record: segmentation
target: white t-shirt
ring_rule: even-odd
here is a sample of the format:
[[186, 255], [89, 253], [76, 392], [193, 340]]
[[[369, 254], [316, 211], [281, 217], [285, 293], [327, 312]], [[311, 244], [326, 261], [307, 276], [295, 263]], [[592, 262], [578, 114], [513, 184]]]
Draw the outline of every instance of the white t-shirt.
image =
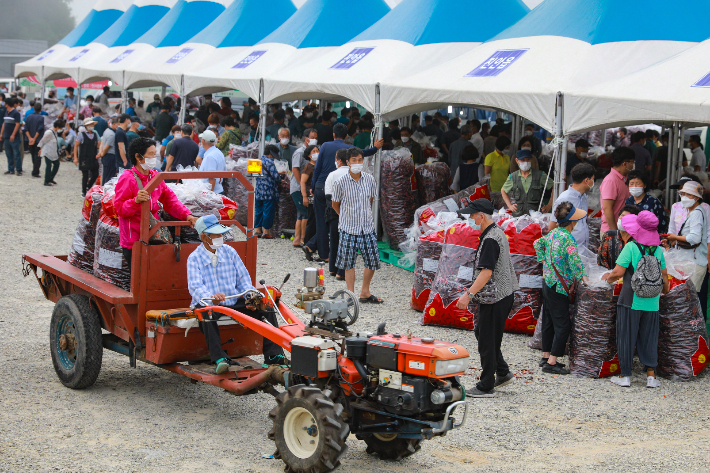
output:
[[333, 185], [335, 181], [349, 172], [349, 166], [341, 166], [334, 171], [329, 174], [326, 180], [324, 187], [325, 195], [332, 195]]
[[700, 166], [700, 171], [705, 172], [706, 170], [706, 156], [702, 148], [699, 146], [692, 151], [689, 166], [693, 168], [696, 166]]

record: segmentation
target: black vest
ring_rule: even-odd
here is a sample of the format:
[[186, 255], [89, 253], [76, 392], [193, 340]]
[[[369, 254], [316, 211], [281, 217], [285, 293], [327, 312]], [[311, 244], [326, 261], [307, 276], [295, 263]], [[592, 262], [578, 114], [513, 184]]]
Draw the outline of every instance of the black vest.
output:
[[96, 158], [98, 152], [97, 145], [98, 138], [96, 132], [92, 133], [93, 137], [90, 139], [86, 133], [82, 132], [81, 134], [83, 139], [82, 143], [78, 143], [78, 153], [79, 169], [83, 171], [86, 170], [95, 170], [99, 168], [99, 164]]

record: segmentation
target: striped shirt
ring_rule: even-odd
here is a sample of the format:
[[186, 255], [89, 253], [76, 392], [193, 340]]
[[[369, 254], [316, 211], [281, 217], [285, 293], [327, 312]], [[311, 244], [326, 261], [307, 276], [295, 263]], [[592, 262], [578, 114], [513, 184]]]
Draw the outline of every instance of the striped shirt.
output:
[[372, 233], [375, 229], [370, 200], [376, 197], [376, 185], [374, 177], [367, 173], [362, 172], [359, 181], [355, 181], [349, 172], [333, 183], [332, 196], [332, 201], [340, 203], [339, 231], [355, 235], [361, 235]]
[[[205, 249], [204, 245], [200, 245], [197, 249], [192, 252], [188, 258], [187, 265], [188, 288], [192, 297], [191, 306], [208, 305], [200, 300], [222, 292], [226, 296], [235, 295], [253, 287], [251, 283], [251, 278], [236, 250], [230, 246], [224, 245], [215, 251], [218, 259], [216, 267], [211, 260], [212, 253]], [[236, 303], [237, 299], [225, 300], [220, 305], [230, 306]]]

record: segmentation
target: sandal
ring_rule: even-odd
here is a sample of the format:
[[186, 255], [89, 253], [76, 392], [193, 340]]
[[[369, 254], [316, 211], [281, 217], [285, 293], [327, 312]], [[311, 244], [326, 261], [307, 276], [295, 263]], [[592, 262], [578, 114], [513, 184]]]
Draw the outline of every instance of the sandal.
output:
[[309, 251], [309, 250], [307, 246], [303, 246], [302, 249], [305, 254], [306, 259], [309, 261], [313, 261], [313, 252]]
[[380, 304], [384, 302], [384, 301], [375, 296], [371, 294], [368, 298], [361, 298], [358, 300], [362, 303], [369, 303]]
[[273, 236], [269, 234], [264, 234], [260, 237], [263, 239], [274, 239], [274, 236]]
[[345, 281], [345, 277], [343, 276], [336, 275], [335, 279], [339, 281]]

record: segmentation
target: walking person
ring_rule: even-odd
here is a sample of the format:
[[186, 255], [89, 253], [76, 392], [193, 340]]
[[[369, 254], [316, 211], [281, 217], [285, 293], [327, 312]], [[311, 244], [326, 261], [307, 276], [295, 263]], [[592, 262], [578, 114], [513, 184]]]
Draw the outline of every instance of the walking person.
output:
[[42, 112], [40, 102], [36, 102], [33, 107], [34, 112], [26, 117], [25, 122], [25, 133], [28, 139], [28, 143], [33, 165], [32, 177], [40, 178], [41, 157], [39, 155], [39, 141], [44, 134], [45, 130], [44, 117], [41, 113]]
[[329, 229], [330, 248], [329, 259], [329, 274], [339, 280], [345, 280], [344, 274], [344, 270], [337, 268], [336, 263], [339, 245], [339, 217], [333, 208], [332, 203], [333, 184], [342, 177], [349, 173], [349, 167], [347, 164], [347, 149], [337, 150], [335, 159], [337, 169], [328, 176], [325, 183], [326, 205], [326, 212], [325, 219]]
[[510, 255], [510, 249], [508, 240], [502, 229], [492, 221], [492, 215], [495, 209], [488, 199], [477, 199], [459, 212], [468, 217], [471, 228], [482, 232], [474, 266], [473, 284], [457, 301], [456, 307], [464, 311], [472, 301], [479, 304], [479, 322], [473, 331], [478, 341], [478, 350], [480, 355], [482, 370], [479, 382], [467, 391], [468, 396], [478, 398], [495, 397], [494, 388], [504, 386], [514, 381], [515, 377], [510, 371], [501, 351], [504, 327], [514, 301], [513, 293], [520, 289]]
[[[659, 312], [660, 293], [669, 293], [669, 283], [663, 251], [660, 246], [661, 241], [657, 229], [659, 224], [658, 219], [652, 212], [644, 210], [637, 215], [630, 214], [621, 218], [621, 235], [626, 243], [618, 258], [614, 270], [604, 275], [601, 280], [615, 281], [623, 276], [623, 284], [617, 306], [617, 346], [620, 368], [620, 376], [611, 377], [610, 382], [623, 387], [630, 387], [633, 361], [635, 349], [638, 353], [640, 362], [645, 365], [648, 388], [657, 388], [661, 385], [654, 372], [658, 364]], [[634, 280], [636, 274], [643, 277]]]
[[276, 204], [279, 200], [279, 195], [278, 184], [285, 176], [286, 172], [279, 173], [276, 169], [274, 162], [278, 155], [278, 148], [274, 145], [268, 145], [265, 150], [265, 155], [261, 158], [263, 169], [262, 176], [257, 178], [257, 185], [255, 191], [255, 234], [259, 237], [267, 239], [273, 239], [274, 235], [270, 235], [269, 231], [272, 227], [276, 208]]
[[102, 162], [102, 184], [106, 184], [111, 179], [117, 175], [118, 169], [116, 156], [114, 152], [115, 148], [115, 131], [118, 125], [116, 118], [115, 117], [110, 120], [108, 128], [105, 129], [102, 136], [101, 144], [101, 148], [99, 152], [99, 157]]
[[[332, 205], [334, 210], [339, 216], [339, 246], [336, 267], [344, 270], [347, 289], [354, 293], [355, 275], [355, 263], [359, 249], [365, 266], [362, 287], [359, 299], [360, 303], [371, 303], [380, 304], [384, 301], [370, 292], [370, 284], [376, 270], [380, 269], [380, 262], [372, 210], [372, 203], [376, 195], [376, 185], [374, 177], [367, 173], [362, 173], [364, 159], [363, 151], [358, 148], [349, 148], [347, 152], [347, 163], [350, 171], [334, 182], [332, 192]], [[335, 127], [344, 126], [343, 124], [337, 124]]]
[[[301, 249], [307, 240], [306, 237], [306, 230], [309, 217], [308, 206], [304, 206], [303, 194], [301, 187], [301, 170], [306, 165], [308, 160], [304, 159], [304, 152], [309, 145], [317, 145], [317, 130], [310, 128], [304, 131], [304, 141], [303, 145], [295, 150], [292, 157], [292, 174], [290, 180], [290, 193], [297, 210], [297, 218], [293, 246]], [[315, 220], [313, 220], [312, 227], [312, 232], [309, 238], [315, 233]], [[307, 186], [306, 190], [310, 189]]]
[[56, 185], [54, 178], [57, 174], [60, 162], [59, 157], [60, 146], [59, 137], [61, 130], [65, 125], [63, 120], [59, 119], [53, 123], [53, 128], [46, 130], [38, 145], [40, 148], [39, 152], [40, 156], [44, 158], [45, 162], [45, 179], [44, 186], [52, 186]]
[[78, 165], [79, 169], [82, 173], [82, 179], [81, 183], [82, 191], [82, 196], [85, 196], [87, 192], [95, 183], [99, 172], [99, 164], [98, 160], [99, 142], [98, 137], [94, 130], [95, 123], [92, 118], [87, 118], [82, 122], [86, 131], [81, 131], [77, 136], [77, 144], [74, 148], [74, 164]]
[[300, 175], [300, 182], [301, 190], [298, 194], [302, 195], [302, 205], [307, 208], [307, 221], [304, 238], [307, 238], [302, 248], [308, 261], [313, 261], [313, 255], [318, 249], [318, 244], [316, 232], [316, 221], [314, 209], [314, 198], [311, 187], [314, 170], [319, 158], [319, 146], [312, 145], [307, 147], [303, 153], [302, 165]]
[[542, 346], [543, 354], [540, 363], [544, 372], [553, 374], [566, 375], [570, 372], [558, 359], [564, 355], [571, 328], [569, 310], [570, 298], [574, 296], [574, 283], [582, 280], [586, 275], [584, 266], [578, 253], [578, 247], [572, 232], [577, 223], [586, 217], [587, 213], [568, 202], [562, 202], [555, 208], [555, 216], [558, 226], [543, 237], [534, 242], [538, 262], [543, 263], [543, 284], [542, 288], [544, 316], [542, 322]]
[[11, 97], [6, 100], [6, 112], [0, 132], [0, 140], [4, 141], [6, 155], [8, 162], [8, 169], [4, 174], [8, 175], [11, 174], [22, 175], [22, 161], [23, 157], [21, 153], [20, 145], [23, 140], [20, 130], [21, 124], [21, 117], [18, 108], [21, 106], [22, 102], [15, 98]]

